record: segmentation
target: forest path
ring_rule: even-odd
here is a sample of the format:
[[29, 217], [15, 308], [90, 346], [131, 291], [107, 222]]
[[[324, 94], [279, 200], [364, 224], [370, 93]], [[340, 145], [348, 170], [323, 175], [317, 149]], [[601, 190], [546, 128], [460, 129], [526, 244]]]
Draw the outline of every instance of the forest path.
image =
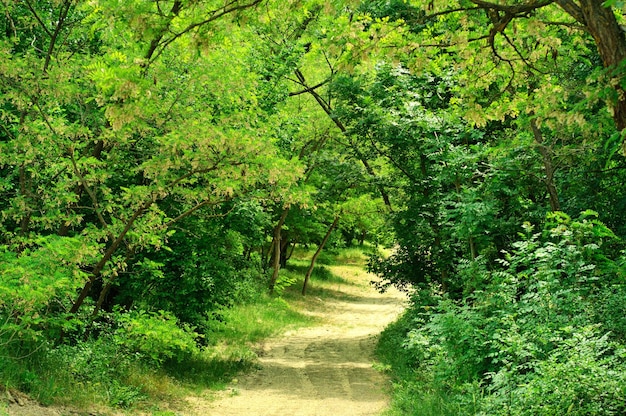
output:
[[300, 416], [349, 415], [354, 416], [379, 414], [387, 406], [386, 377], [373, 367], [373, 354], [378, 334], [402, 312], [406, 296], [394, 290], [381, 294], [368, 284], [372, 277], [356, 266], [330, 266], [331, 271], [344, 279], [345, 283], [332, 284], [329, 296], [323, 300], [316, 297], [315, 311], [308, 312], [321, 318], [323, 323], [316, 326], [290, 331], [277, 338], [266, 341], [259, 349], [259, 359], [260, 369], [243, 377], [213, 400], [195, 397], [187, 399], [190, 415], [238, 416], [249, 415], [265, 416], [280, 415]]

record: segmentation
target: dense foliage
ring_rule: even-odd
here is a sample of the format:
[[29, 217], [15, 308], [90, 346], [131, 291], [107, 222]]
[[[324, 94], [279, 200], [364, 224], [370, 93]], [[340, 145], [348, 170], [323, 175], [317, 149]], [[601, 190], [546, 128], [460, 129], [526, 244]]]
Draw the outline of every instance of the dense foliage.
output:
[[[395, 20], [417, 47], [403, 55], [399, 64], [378, 65], [375, 70], [340, 83], [341, 110], [350, 120], [350, 128], [396, 168], [403, 204], [392, 217], [398, 243], [391, 257], [372, 259], [370, 268], [380, 276], [380, 288], [393, 284], [413, 292], [411, 308], [400, 322], [387, 330], [378, 350], [397, 378], [393, 414], [432, 415], [504, 415], [621, 414], [625, 412], [624, 348], [625, 274], [623, 203], [624, 159], [619, 154], [623, 126], [610, 88], [622, 89], [621, 69], [608, 65], [602, 49], [570, 28], [593, 26], [590, 2], [492, 2], [472, 1], [453, 6], [434, 2], [387, 2], [369, 10]], [[597, 4], [595, 10], [621, 20], [621, 12]], [[614, 41], [623, 43], [623, 33]], [[604, 84], [612, 76], [613, 85]]]
[[[297, 244], [314, 250], [305, 284], [323, 248], [382, 243], [393, 249], [390, 257], [372, 257], [370, 264], [380, 290], [394, 284], [413, 293], [413, 303], [403, 320], [389, 330], [383, 344], [399, 373], [397, 410], [427, 415], [430, 401], [433, 414], [624, 414], [626, 329], [625, 311], [626, 163], [623, 154], [626, 123], [624, 2], [588, 0], [505, 1], [209, 0], [6, 1], [0, 3], [0, 346], [2, 383], [35, 392], [39, 373], [65, 359], [78, 380], [90, 365], [96, 374], [84, 382], [106, 384], [115, 405], [130, 405], [138, 392], [117, 382], [137, 362], [163, 368], [183, 367], [197, 359], [201, 348], [214, 344], [232, 306], [260, 300], [266, 291], [278, 296], [295, 281], [291, 270], [281, 274]], [[47, 357], [39, 368], [25, 357]], [[120, 365], [107, 371], [102, 364], [111, 360]]]

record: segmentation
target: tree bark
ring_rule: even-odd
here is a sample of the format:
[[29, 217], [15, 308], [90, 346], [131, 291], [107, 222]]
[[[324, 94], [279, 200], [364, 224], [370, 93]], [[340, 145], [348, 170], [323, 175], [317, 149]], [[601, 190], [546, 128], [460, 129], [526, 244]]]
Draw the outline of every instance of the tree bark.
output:
[[537, 125], [534, 117], [530, 122], [536, 143], [537, 143], [539, 152], [542, 156], [544, 168], [546, 176], [545, 181], [546, 187], [549, 195], [551, 211], [560, 211], [560, 204], [557, 189], [554, 180], [554, 175], [556, 170], [553, 162], [551, 148], [545, 146], [543, 136], [541, 131]]
[[328, 240], [332, 232], [338, 224], [340, 216], [338, 214], [328, 229], [322, 241], [318, 247], [311, 260], [311, 262], [306, 274], [305, 277], [302, 289], [302, 296], [305, 296], [308, 283], [318, 257]]
[[271, 294], [274, 292], [274, 288], [277, 281], [280, 268], [281, 246], [281, 236], [282, 228], [285, 222], [287, 216], [289, 212], [289, 208], [284, 208], [280, 218], [278, 222], [274, 228], [273, 235], [273, 244], [274, 249], [273, 258], [273, 272], [270, 281], [269, 289]]
[[[580, 0], [578, 4], [571, 0], [557, 0], [558, 5], [585, 27], [593, 38], [605, 69], [616, 69], [626, 57], [626, 38], [615, 17], [612, 7], [604, 7], [601, 0]], [[614, 87], [617, 96], [615, 102], [611, 103], [613, 112], [613, 118], [618, 130], [622, 131], [626, 126], [626, 94], [620, 83], [616, 83]], [[621, 76], [618, 72], [613, 76]]]

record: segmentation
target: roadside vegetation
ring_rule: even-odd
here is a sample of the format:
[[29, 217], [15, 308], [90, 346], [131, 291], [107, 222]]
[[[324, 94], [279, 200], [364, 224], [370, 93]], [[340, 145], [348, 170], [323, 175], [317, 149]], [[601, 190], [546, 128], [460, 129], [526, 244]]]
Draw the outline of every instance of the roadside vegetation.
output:
[[462, 300], [436, 290], [424, 288], [413, 295], [411, 306], [403, 317], [384, 332], [378, 347], [378, 355], [394, 379], [393, 405], [389, 415], [599, 415], [618, 415], [626, 412], [626, 320], [624, 243], [596, 218], [597, 214], [587, 211], [580, 219], [572, 219], [561, 213], [549, 215], [544, 229], [536, 232], [529, 223], [498, 265], [488, 269], [483, 262], [460, 265], [457, 276], [472, 286]]
[[[98, 337], [87, 336], [57, 345], [44, 342], [18, 345], [8, 342], [0, 346], [2, 387], [10, 391], [26, 393], [33, 399], [45, 405], [66, 405], [74, 409], [117, 409], [130, 412], [137, 411], [158, 415], [161, 407], [174, 408], [187, 396], [222, 389], [243, 372], [253, 370], [256, 364], [256, 346], [259, 342], [288, 330], [313, 324], [320, 320], [307, 312], [319, 312], [324, 299], [337, 295], [332, 290], [339, 284], [347, 284], [346, 280], [330, 271], [327, 266], [348, 264], [363, 269], [367, 256], [361, 248], [333, 249], [326, 253], [312, 275], [310, 296], [303, 298], [299, 292], [313, 251], [301, 248], [295, 251], [292, 265], [282, 270], [279, 280], [280, 295], [269, 295], [261, 289], [254, 296], [234, 302], [231, 306], [211, 311], [202, 328], [181, 325], [175, 317], [162, 311], [154, 314], [140, 313], [122, 317], [111, 317], [102, 313], [98, 326]], [[118, 328], [110, 322], [123, 322]]]
[[[60, 345], [53, 345], [43, 342], [15, 346], [10, 344], [3, 346], [0, 371], [4, 388], [22, 391], [43, 404], [62, 404], [80, 408], [100, 407], [143, 408], [154, 402], [175, 402], [187, 395], [207, 389], [221, 389], [241, 372], [253, 368], [256, 356], [253, 349], [253, 344], [268, 336], [276, 335], [287, 328], [309, 324], [313, 320], [291, 309], [284, 299], [262, 295], [243, 304], [237, 304], [225, 311], [215, 311], [214, 316], [206, 321], [202, 336], [194, 328], [178, 325], [173, 315], [164, 313], [140, 314], [120, 319], [122, 326], [99, 327], [98, 337], [79, 338]], [[102, 319], [110, 319], [104, 314]]]

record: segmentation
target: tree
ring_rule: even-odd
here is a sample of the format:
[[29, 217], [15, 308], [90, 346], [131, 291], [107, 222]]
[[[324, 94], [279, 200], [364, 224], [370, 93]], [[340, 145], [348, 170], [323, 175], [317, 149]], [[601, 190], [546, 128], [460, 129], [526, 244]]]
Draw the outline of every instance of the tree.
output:
[[256, 74], [246, 65], [251, 46], [245, 40], [248, 33], [232, 20], [261, 2], [255, 1], [214, 5], [210, 2], [161, 2], [146, 4], [102, 1], [88, 4], [65, 2], [4, 2], [2, 8], [2, 34], [0, 40], [1, 116], [3, 120], [0, 163], [2, 171], [2, 243], [19, 260], [42, 248], [42, 241], [55, 235], [81, 252], [93, 253], [67, 265], [70, 292], [79, 281], [83, 287], [69, 304], [66, 294], [59, 298], [62, 312], [76, 316], [90, 297], [94, 316], [105, 303], [110, 290], [145, 253], [164, 249], [178, 223], [200, 212], [218, 208], [238, 197], [263, 189], [267, 198], [280, 194], [299, 178], [300, 170], [276, 152], [267, 116], [256, 106]]
[[[518, 82], [525, 82], [528, 73], [543, 76], [552, 71], [551, 68], [565, 68], [571, 62], [579, 62], [589, 59], [586, 41], [592, 41], [600, 59], [593, 77], [600, 81], [600, 97], [604, 100], [619, 131], [624, 129], [626, 117], [621, 82], [621, 64], [626, 52], [626, 40], [615, 15], [614, 2], [601, 2], [592, 0], [572, 1], [558, 1], [496, 2], [473, 0], [468, 3], [428, 2], [394, 3], [400, 10], [391, 15], [399, 23], [405, 21], [413, 36], [413, 41], [405, 50], [414, 57], [417, 66], [424, 66], [427, 55], [435, 58], [431, 67], [444, 67], [451, 57], [468, 77], [467, 82], [459, 84], [465, 91], [466, 118], [480, 123], [480, 119], [501, 118], [506, 114], [514, 116], [520, 112], [519, 102], [509, 94]], [[494, 95], [492, 100], [480, 102], [470, 98], [476, 90], [492, 88]], [[567, 46], [573, 38], [577, 43], [577, 47]], [[444, 50], [454, 53], [447, 56], [438, 52]], [[592, 37], [576, 36], [587, 32]], [[374, 9], [379, 14], [387, 11]], [[502, 106], [503, 97], [508, 104]], [[530, 113], [532, 108], [522, 110]], [[461, 59], [454, 58], [457, 53]]]

